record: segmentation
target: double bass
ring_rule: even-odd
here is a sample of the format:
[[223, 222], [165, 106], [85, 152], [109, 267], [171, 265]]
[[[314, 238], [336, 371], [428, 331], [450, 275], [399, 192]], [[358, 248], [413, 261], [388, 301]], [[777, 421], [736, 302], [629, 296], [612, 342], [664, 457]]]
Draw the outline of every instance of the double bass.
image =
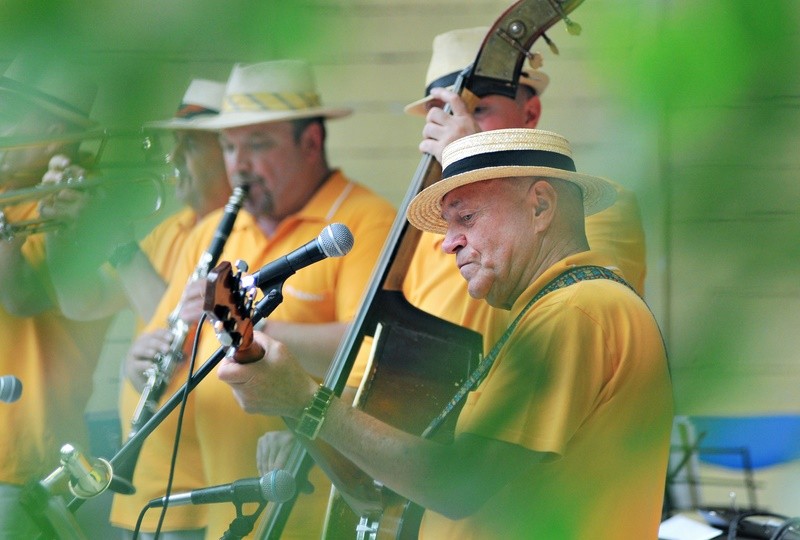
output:
[[[441, 167], [432, 155], [425, 155], [417, 168], [350, 329], [341, 342], [322, 384], [342, 396], [350, 372], [366, 338], [372, 338], [370, 361], [353, 405], [399, 429], [419, 435], [459, 388], [480, 360], [483, 348], [480, 334], [430, 315], [412, 306], [402, 295], [402, 284], [422, 233], [409, 225], [404, 215], [412, 199], [422, 190], [441, 179]], [[383, 487], [322, 441], [309, 441], [298, 437], [285, 469], [302, 485], [311, 466], [316, 462], [330, 478], [334, 486], [325, 526], [324, 538], [416, 538], [423, 509]], [[578, 34], [581, 28], [567, 17], [583, 0], [522, 0], [515, 3], [500, 16], [488, 32], [473, 63], [460, 74], [454, 89], [470, 106], [486, 94], [500, 94], [514, 99], [524, 62], [534, 57], [529, 51], [535, 40], [542, 36], [552, 45], [544, 32], [563, 19], [571, 33]], [[257, 531], [256, 539], [279, 539], [297, 496], [283, 503], [270, 503]], [[444, 440], [451, 438], [458, 410], [432, 437]]]

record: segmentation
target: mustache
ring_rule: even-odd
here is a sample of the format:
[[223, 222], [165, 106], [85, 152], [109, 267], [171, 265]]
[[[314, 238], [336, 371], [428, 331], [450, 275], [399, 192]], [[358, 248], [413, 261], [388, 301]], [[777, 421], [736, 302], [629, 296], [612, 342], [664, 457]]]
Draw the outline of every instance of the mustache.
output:
[[237, 186], [242, 186], [249, 185], [260, 182], [260, 177], [256, 175], [250, 173], [244, 172], [238, 172], [231, 177], [231, 181], [234, 187]]

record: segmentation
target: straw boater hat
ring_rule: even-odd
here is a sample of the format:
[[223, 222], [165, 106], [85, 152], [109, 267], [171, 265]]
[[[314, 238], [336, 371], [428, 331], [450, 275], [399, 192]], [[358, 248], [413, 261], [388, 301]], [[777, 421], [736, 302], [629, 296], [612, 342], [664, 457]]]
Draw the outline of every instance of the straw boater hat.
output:
[[202, 120], [219, 114], [221, 105], [225, 91], [225, 83], [206, 79], [193, 79], [187, 89], [177, 110], [172, 118], [160, 121], [148, 122], [145, 127], [161, 129], [182, 130], [207, 130], [208, 128], [201, 125]]
[[583, 195], [584, 214], [588, 216], [610, 207], [616, 199], [616, 190], [608, 180], [576, 172], [569, 142], [560, 135], [547, 131], [524, 128], [514, 128], [481, 132], [461, 138], [446, 146], [442, 156], [442, 180], [421, 191], [411, 202], [407, 211], [407, 217], [411, 224], [422, 230], [443, 234], [447, 232], [447, 225], [441, 214], [441, 202], [443, 197], [455, 188], [472, 183], [491, 179], [511, 177], [540, 177], [567, 180], [579, 186]]
[[19, 56], [13, 61], [0, 78], [0, 97], [4, 93], [15, 94], [30, 103], [64, 120], [83, 128], [93, 127], [97, 124], [89, 117], [98, 90], [97, 85], [83, 74], [78, 74], [78, 67], [59, 62], [39, 60], [31, 56]]
[[[426, 113], [425, 104], [432, 99], [429, 94], [432, 88], [441, 87], [452, 88], [460, 72], [466, 67], [475, 61], [479, 49], [489, 31], [489, 26], [454, 30], [437, 36], [433, 40], [432, 55], [426, 77], [425, 97], [404, 107], [405, 113], [424, 116]], [[524, 69], [520, 76], [519, 82], [534, 89], [537, 95], [542, 95], [549, 82], [549, 77], [539, 70], [528, 67]]]
[[238, 64], [233, 68], [227, 83], [220, 114], [203, 122], [208, 129], [223, 129], [265, 123], [317, 117], [332, 119], [344, 117], [352, 113], [351, 109], [323, 107], [317, 91], [314, 78], [310, 67], [307, 63], [297, 60], [279, 60], [248, 65]]

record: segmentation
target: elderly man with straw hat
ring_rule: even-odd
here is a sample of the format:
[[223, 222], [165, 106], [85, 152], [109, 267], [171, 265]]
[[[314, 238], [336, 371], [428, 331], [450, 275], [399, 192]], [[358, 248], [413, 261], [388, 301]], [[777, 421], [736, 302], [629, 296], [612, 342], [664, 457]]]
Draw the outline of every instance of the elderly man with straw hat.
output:
[[[672, 398], [665, 351], [656, 322], [644, 302], [624, 279], [609, 269], [609, 258], [589, 250], [583, 218], [612, 205], [617, 190], [606, 180], [577, 172], [567, 140], [553, 133], [527, 129], [503, 129], [470, 135], [448, 145], [443, 153], [443, 180], [422, 191], [410, 204], [407, 217], [414, 226], [444, 235], [443, 249], [453, 256], [471, 296], [510, 312], [511, 325], [454, 396], [455, 408], [446, 407], [431, 425], [433, 429], [450, 414], [459, 414], [453, 442], [442, 444], [395, 429], [334, 397], [328, 404], [314, 433], [388, 488], [426, 508], [419, 538], [603, 539], [656, 538], [660, 518], [672, 417]], [[247, 365], [224, 359], [217, 372], [248, 411], [302, 418], [314, 399], [327, 391], [305, 374], [292, 354], [265, 334], [255, 335], [266, 354]]]
[[[405, 107], [407, 114], [426, 117], [420, 149], [441, 159], [441, 152], [445, 145], [459, 138], [473, 133], [501, 128], [537, 128], [542, 115], [542, 96], [549, 86], [550, 77], [539, 69], [526, 65], [521, 73], [517, 93], [514, 99], [490, 90], [480, 98], [473, 111], [468, 109], [464, 101], [452, 91], [452, 85], [460, 71], [474, 61], [480, 46], [489, 31], [488, 26], [452, 30], [438, 35], [433, 40], [432, 53], [425, 80], [425, 96]], [[413, 305], [433, 314], [482, 333], [485, 337], [484, 344], [489, 348], [493, 342], [490, 337], [503, 330], [507, 322], [504, 312], [493, 309], [485, 303], [472, 300], [466, 295], [465, 284], [441, 248], [442, 235], [427, 232], [422, 235], [415, 256], [410, 265], [403, 288], [405, 295]], [[619, 195], [612, 206], [587, 218], [586, 229], [589, 244], [593, 250], [608, 254], [625, 277], [639, 292], [643, 293], [646, 264], [645, 257], [645, 239], [638, 205], [634, 193], [615, 184]], [[447, 114], [442, 110], [446, 102], [452, 106], [452, 114]], [[534, 58], [541, 60], [540, 54], [535, 53]]]
[[[203, 122], [205, 128], [218, 130], [229, 181], [249, 185], [249, 194], [219, 260], [245, 260], [253, 271], [315, 238], [329, 223], [343, 223], [352, 231], [356, 244], [345, 257], [326, 259], [301, 270], [285, 282], [282, 302], [266, 321], [265, 332], [287, 344], [311, 376], [322, 378], [357, 307], [396, 213], [390, 204], [327, 163], [325, 121], [346, 117], [351, 110], [323, 105], [309, 64], [298, 60], [278, 60], [234, 67], [228, 80], [220, 114]], [[282, 419], [244, 415], [226, 386], [212, 376], [200, 384], [190, 396], [190, 416], [183, 423], [195, 423], [196, 439], [182, 440], [179, 457], [194, 444], [199, 448], [206, 483], [195, 488], [231, 482], [260, 474], [256, 465], [257, 441], [264, 432], [286, 429]], [[168, 315], [182, 298], [187, 305], [201, 308], [202, 284], [182, 290], [204, 250], [210, 245], [220, 214], [214, 212], [194, 229], [178, 259], [175, 275], [147, 330], [163, 329]], [[301, 495], [284, 530], [283, 538], [310, 538], [320, 536], [329, 483], [320, 471], [313, 469], [310, 478], [315, 493]], [[220, 538], [236, 516], [233, 504], [218, 504], [208, 507], [207, 538]], [[208, 358], [220, 345], [210, 328], [201, 334], [198, 361]], [[186, 376], [179, 372], [173, 379], [175, 389]], [[168, 456], [164, 456], [163, 479], [167, 479]]]
[[[79, 323], [66, 319], [59, 309], [45, 261], [44, 234], [13, 235], [0, 239], [0, 374], [15, 377], [22, 384], [22, 392], [14, 403], [0, 403], [0, 425], [4, 426], [0, 440], [0, 539], [34, 538], [39, 533], [18, 502], [22, 485], [45, 477], [58, 466], [58, 450], [66, 441], [86, 448], [88, 441], [83, 413], [92, 392], [92, 378], [102, 346], [107, 322]], [[32, 186], [40, 181], [50, 158], [56, 152], [77, 153], [79, 135], [97, 124], [89, 117], [98, 88], [90, 78], [78, 75], [78, 66], [66, 61], [47, 60], [31, 55], [20, 55], [0, 76], [0, 135], [4, 140], [0, 149], [0, 193]], [[11, 224], [39, 218], [37, 201], [27, 201], [20, 204], [5, 206], [0, 213]], [[34, 143], [19, 145], [11, 141], [26, 141]]]

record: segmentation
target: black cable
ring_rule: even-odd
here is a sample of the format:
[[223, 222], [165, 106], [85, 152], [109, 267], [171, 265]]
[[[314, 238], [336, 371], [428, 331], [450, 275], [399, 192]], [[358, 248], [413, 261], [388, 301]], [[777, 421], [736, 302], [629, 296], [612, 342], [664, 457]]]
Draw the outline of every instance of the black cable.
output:
[[[179, 410], [167, 485], [164, 497], [164, 501], [157, 526], [153, 537], [157, 539], [161, 531], [167, 510], [169, 505], [168, 502], [172, 487], [183, 421], [185, 409], [187, 403], [190, 390], [189, 382], [193, 374], [197, 355], [197, 350], [202, 327], [206, 319], [207, 315], [204, 311], [199, 320], [193, 341], [191, 354], [189, 360], [189, 367], [187, 375], [187, 384], [184, 385], [184, 390]], [[149, 505], [145, 505], [140, 512], [133, 535], [133, 540], [137, 539], [139, 531], [144, 515], [149, 508]]]
[[[760, 511], [746, 511], [738, 513], [734, 519], [730, 522], [727, 536], [728, 540], [736, 540], [742, 522], [751, 517], [772, 517], [784, 520], [788, 518], [784, 515], [775, 513]], [[763, 538], [770, 538], [766, 536], [760, 536]]]
[[800, 517], [794, 517], [796, 518], [787, 519], [780, 527], [775, 530], [773, 534], [770, 538], [770, 540], [781, 540], [784, 534], [788, 532], [795, 527], [800, 528]]
[[196, 360], [198, 343], [201, 332], [202, 326], [206, 319], [207, 315], [204, 311], [197, 324], [197, 328], [194, 337], [187, 376], [187, 383], [184, 387], [184, 392], [179, 411], [173, 448], [168, 481], [165, 493], [165, 501], [160, 515], [158, 524], [155, 533], [155, 538], [158, 539], [166, 512], [169, 506], [168, 502], [171, 491], [174, 478], [175, 467], [177, 460], [177, 455], [184, 416], [185, 407], [188, 401], [189, 393], [189, 389], [188, 382], [193, 374]]
[[132, 539], [137, 540], [140, 530], [143, 519], [147, 511], [151, 507], [148, 505], [144, 505], [140, 511], [132, 535]]

